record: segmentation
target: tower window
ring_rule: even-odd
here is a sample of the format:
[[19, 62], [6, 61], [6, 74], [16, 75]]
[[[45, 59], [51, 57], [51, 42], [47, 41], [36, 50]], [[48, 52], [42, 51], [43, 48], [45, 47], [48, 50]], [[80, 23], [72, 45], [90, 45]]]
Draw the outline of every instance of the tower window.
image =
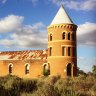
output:
[[25, 66], [25, 74], [29, 74], [29, 70], [30, 66], [31, 65], [27, 64]]
[[68, 40], [70, 40], [70, 33], [68, 33]]
[[73, 47], [73, 55], [75, 58], [76, 54], [76, 47]]
[[10, 64], [9, 67], [9, 74], [12, 74], [12, 70], [13, 64]]
[[64, 32], [63, 32], [62, 37], [63, 41], [66, 37], [66, 33]]
[[72, 40], [75, 41], [76, 39], [75, 34], [72, 34]]
[[66, 47], [62, 47], [62, 56], [66, 56]]
[[50, 41], [52, 41], [52, 34], [50, 34]]
[[72, 55], [71, 54], [71, 47], [68, 47], [68, 56]]
[[52, 54], [52, 47], [50, 47], [50, 51], [49, 56], [53, 55]]

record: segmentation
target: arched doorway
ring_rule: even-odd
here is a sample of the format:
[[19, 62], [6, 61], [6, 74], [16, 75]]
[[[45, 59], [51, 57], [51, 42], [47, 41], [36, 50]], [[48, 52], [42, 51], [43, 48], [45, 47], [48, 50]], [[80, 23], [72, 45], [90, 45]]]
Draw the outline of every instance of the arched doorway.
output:
[[72, 75], [72, 64], [70, 63], [68, 63], [67, 68], [67, 76], [71, 77]]

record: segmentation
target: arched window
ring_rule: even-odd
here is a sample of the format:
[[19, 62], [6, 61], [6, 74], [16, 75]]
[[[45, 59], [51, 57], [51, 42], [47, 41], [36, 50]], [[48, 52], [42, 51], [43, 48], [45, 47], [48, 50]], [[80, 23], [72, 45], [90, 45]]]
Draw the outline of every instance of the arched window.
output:
[[48, 63], [44, 63], [43, 66], [43, 75], [46, 76], [50, 75], [50, 64]]
[[72, 34], [72, 39], [74, 42], [74, 34]]
[[50, 47], [49, 52], [49, 56], [52, 56], [52, 47]]
[[71, 47], [68, 47], [68, 56], [71, 56]]
[[52, 34], [50, 34], [50, 41], [52, 41]]
[[73, 57], [77, 56], [76, 55], [76, 47], [73, 47]]
[[26, 75], [29, 74], [30, 64], [26, 64], [25, 67], [25, 73]]
[[68, 33], [68, 40], [70, 40], [70, 33]]
[[62, 39], [63, 41], [66, 37], [66, 33], [64, 31], [62, 34]]
[[10, 64], [8, 65], [9, 69], [9, 74], [11, 75], [12, 74], [12, 70], [13, 64]]
[[75, 41], [76, 39], [74, 32], [72, 35], [72, 40]]

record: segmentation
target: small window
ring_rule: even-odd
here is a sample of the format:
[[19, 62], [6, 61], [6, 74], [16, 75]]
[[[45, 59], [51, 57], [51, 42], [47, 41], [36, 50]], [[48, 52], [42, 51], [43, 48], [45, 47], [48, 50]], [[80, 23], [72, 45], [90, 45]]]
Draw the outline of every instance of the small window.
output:
[[25, 74], [29, 74], [29, 70], [30, 66], [31, 65], [27, 64], [25, 66]]
[[66, 47], [62, 47], [62, 56], [66, 56]]
[[52, 41], [52, 34], [50, 34], [50, 41]]
[[73, 47], [73, 57], [77, 56], [76, 55], [76, 47]]
[[9, 67], [9, 74], [12, 74], [12, 70], [13, 64], [10, 64]]
[[52, 47], [50, 47], [50, 51], [49, 56], [53, 55], [52, 54]]
[[68, 40], [70, 40], [70, 33], [68, 33]]
[[63, 32], [62, 37], [63, 41], [66, 37], [65, 36], [66, 34], [67, 33]]
[[71, 54], [71, 47], [68, 47], [68, 56], [72, 55]]
[[76, 39], [75, 34], [72, 34], [72, 40], [75, 41]]

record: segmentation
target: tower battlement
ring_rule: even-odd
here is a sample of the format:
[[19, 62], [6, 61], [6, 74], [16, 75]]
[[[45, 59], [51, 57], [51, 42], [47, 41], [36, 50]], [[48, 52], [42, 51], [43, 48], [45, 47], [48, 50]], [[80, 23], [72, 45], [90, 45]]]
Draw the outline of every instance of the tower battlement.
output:
[[54, 28], [55, 29], [60, 29], [58, 28], [62, 29], [61, 28], [66, 30], [75, 31], [76, 31], [77, 27], [77, 25], [73, 24], [69, 24], [63, 23], [65, 24], [56, 24], [48, 26], [47, 29], [50, 30]]

